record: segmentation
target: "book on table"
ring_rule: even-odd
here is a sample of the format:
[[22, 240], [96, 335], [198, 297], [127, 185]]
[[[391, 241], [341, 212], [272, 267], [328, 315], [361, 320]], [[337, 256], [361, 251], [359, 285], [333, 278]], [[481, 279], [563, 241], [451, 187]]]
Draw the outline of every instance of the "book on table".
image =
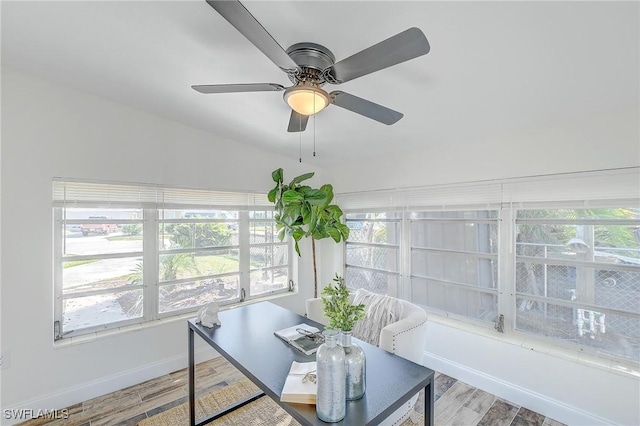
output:
[[315, 404], [317, 392], [316, 367], [316, 362], [309, 362], [301, 363], [293, 361], [289, 374], [288, 374], [283, 387], [280, 400], [283, 402], [306, 404]]
[[307, 324], [303, 323], [274, 332], [274, 334], [298, 350], [307, 355], [310, 355], [316, 352], [318, 348], [324, 341], [324, 339], [319, 329]]

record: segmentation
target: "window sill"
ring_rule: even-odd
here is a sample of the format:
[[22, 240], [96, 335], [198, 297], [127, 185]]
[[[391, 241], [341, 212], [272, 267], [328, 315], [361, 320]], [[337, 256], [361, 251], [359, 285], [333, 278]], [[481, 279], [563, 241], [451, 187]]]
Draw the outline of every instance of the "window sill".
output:
[[572, 349], [552, 344], [542, 339], [516, 332], [509, 334], [503, 334], [491, 329], [467, 323], [463, 321], [438, 315], [428, 312], [428, 322], [436, 323], [442, 325], [454, 328], [485, 337], [504, 343], [519, 346], [525, 349], [555, 357], [629, 377], [640, 378], [640, 364], [629, 361], [611, 358], [607, 358], [584, 352], [580, 349]]
[[[168, 324], [185, 321], [196, 317], [197, 311], [156, 320], [104, 330], [66, 338], [53, 342], [54, 349], [59, 349], [63, 348], [91, 342], [100, 339], [131, 332], [135, 332], [161, 326]], [[241, 303], [237, 303], [221, 306], [220, 310], [223, 311], [241, 306], [267, 301], [294, 296], [298, 292], [286, 292], [249, 300]]]

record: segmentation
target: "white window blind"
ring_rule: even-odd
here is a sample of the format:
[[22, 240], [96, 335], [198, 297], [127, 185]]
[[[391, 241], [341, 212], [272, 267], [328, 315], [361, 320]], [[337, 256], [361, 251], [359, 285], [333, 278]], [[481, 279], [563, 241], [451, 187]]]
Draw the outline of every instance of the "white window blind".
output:
[[90, 182], [82, 182], [59, 179], [55, 179], [53, 183], [53, 207], [71, 207], [75, 205], [89, 207], [165, 208], [166, 209], [188, 207], [192, 208], [218, 206], [233, 209], [243, 210], [250, 208], [259, 207], [263, 210], [269, 210], [274, 207], [268, 200], [266, 194], [245, 192], [216, 191], [193, 189], [169, 188], [152, 185]]
[[336, 195], [336, 202], [346, 211], [376, 211], [385, 210], [390, 211], [403, 209], [458, 210], [473, 208], [494, 209], [505, 203], [510, 205], [531, 207], [541, 203], [548, 206], [556, 202], [572, 201], [581, 206], [595, 207], [605, 204], [617, 204], [640, 199], [640, 167], [631, 168], [541, 176], [455, 184], [346, 193]]
[[[625, 200], [640, 199], [640, 167], [624, 169], [566, 174], [531, 178], [523, 178], [510, 180], [503, 183], [503, 202], [508, 203], [516, 207], [533, 207], [542, 203], [547, 206], [551, 203], [572, 201], [583, 207], [596, 207], [600, 204], [618, 204], [623, 205]], [[598, 200], [598, 203], [587, 200]]]
[[380, 210], [391, 211], [405, 209], [416, 209], [425, 208], [443, 210], [456, 210], [463, 209], [467, 206], [483, 206], [487, 208], [497, 208], [501, 201], [501, 184], [492, 182], [488, 183], [473, 183], [442, 185], [416, 188], [405, 188], [342, 194], [336, 196], [337, 203], [346, 211], [373, 211]]

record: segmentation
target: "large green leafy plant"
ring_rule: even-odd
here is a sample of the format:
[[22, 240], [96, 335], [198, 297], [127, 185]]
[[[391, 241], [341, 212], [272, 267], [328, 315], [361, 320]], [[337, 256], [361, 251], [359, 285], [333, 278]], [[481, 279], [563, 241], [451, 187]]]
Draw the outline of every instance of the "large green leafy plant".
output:
[[337, 274], [333, 280], [335, 284], [329, 284], [323, 288], [322, 293], [323, 313], [329, 320], [329, 328], [337, 329], [345, 331], [351, 331], [355, 323], [365, 316], [365, 304], [353, 305], [349, 299], [349, 291], [344, 283], [344, 279]]
[[307, 173], [296, 177], [288, 184], [284, 183], [283, 169], [279, 168], [272, 173], [272, 178], [276, 186], [268, 193], [268, 198], [275, 206], [275, 219], [278, 236], [281, 241], [287, 236], [291, 236], [294, 241], [295, 250], [300, 257], [299, 241], [304, 237], [311, 237], [314, 275], [314, 297], [317, 297], [317, 275], [315, 241], [331, 237], [337, 243], [346, 240], [349, 235], [349, 229], [341, 220], [343, 213], [339, 206], [331, 203], [334, 197], [332, 185], [328, 184], [323, 185], [319, 188], [314, 188], [301, 183], [314, 176], [314, 173]]

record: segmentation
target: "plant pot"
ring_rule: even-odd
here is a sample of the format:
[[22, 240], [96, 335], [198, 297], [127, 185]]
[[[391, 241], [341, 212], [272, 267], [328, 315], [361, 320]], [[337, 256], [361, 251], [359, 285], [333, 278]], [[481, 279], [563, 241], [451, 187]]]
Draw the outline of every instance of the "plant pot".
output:
[[317, 366], [317, 388], [316, 409], [317, 417], [324, 422], [337, 422], [343, 419], [346, 414], [345, 381], [345, 353], [342, 347], [337, 344], [337, 338], [338, 332], [335, 330], [325, 330], [323, 334], [325, 338], [325, 342], [318, 348], [316, 356]]
[[346, 378], [345, 382], [346, 396], [346, 400], [356, 400], [360, 398], [364, 395], [366, 388], [366, 360], [364, 351], [352, 341], [352, 332], [341, 330], [341, 340], [340, 345], [344, 348], [345, 356]]

